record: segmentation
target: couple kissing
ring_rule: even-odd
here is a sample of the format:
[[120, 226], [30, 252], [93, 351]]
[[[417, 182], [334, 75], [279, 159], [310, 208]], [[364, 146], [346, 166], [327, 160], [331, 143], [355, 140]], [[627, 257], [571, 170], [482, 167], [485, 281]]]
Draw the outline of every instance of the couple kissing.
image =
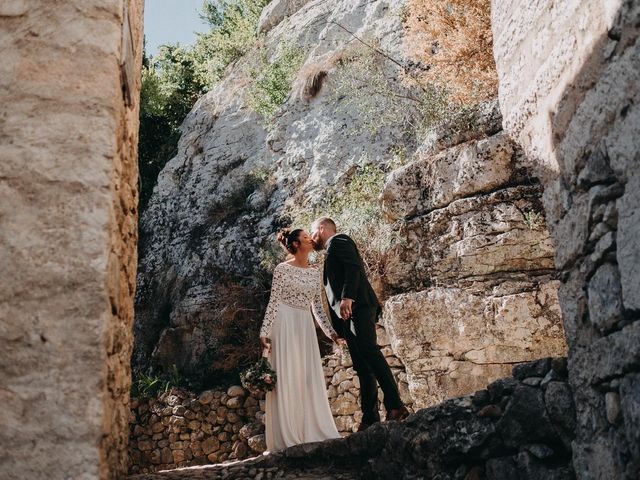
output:
[[[314, 221], [310, 233], [302, 229], [283, 229], [278, 234], [278, 241], [290, 255], [290, 259], [277, 265], [274, 271], [270, 298], [260, 332], [260, 340], [278, 377], [276, 388], [266, 394], [265, 428], [267, 449], [273, 451], [299, 444], [340, 437], [330, 410], [313, 317], [326, 335], [339, 345], [347, 344], [360, 384], [362, 419], [357, 431], [362, 431], [380, 420], [378, 409], [378, 384], [383, 391], [386, 420], [402, 420], [410, 414], [401, 400], [395, 379], [377, 343], [375, 324], [381, 311], [381, 305], [366, 276], [364, 264], [354, 241], [347, 235], [337, 233], [336, 223], [326, 216]], [[315, 250], [327, 250], [323, 270], [309, 264], [309, 254]], [[329, 320], [323, 307], [323, 288], [329, 303]]]

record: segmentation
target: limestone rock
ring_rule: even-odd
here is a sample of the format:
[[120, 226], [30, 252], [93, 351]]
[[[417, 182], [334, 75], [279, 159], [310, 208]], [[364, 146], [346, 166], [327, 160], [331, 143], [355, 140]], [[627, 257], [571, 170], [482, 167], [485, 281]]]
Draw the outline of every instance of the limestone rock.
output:
[[[463, 143], [488, 137], [499, 133], [502, 129], [502, 117], [497, 99], [482, 102], [478, 107], [457, 116], [450, 121], [435, 127], [427, 132], [417, 152], [419, 157], [437, 154], [441, 151]], [[465, 127], [461, 128], [458, 123], [464, 123]]]
[[256, 452], [261, 453], [266, 450], [266, 445], [264, 433], [250, 437], [248, 440], [248, 444], [251, 449]]
[[310, 0], [273, 0], [264, 8], [260, 17], [257, 28], [259, 32], [266, 33], [281, 22], [284, 18], [293, 14]]
[[555, 355], [566, 350], [560, 312], [556, 297], [556, 282], [547, 282], [528, 292], [493, 296], [489, 294], [475, 293], [467, 289], [438, 287], [419, 292], [394, 296], [386, 302], [383, 319], [394, 350], [406, 367], [409, 389], [418, 407], [433, 405], [448, 397], [472, 393], [494, 380], [507, 375], [511, 370], [511, 362], [523, 362], [549, 355]]
[[217, 438], [212, 436], [204, 440], [201, 445], [202, 449], [202, 451], [206, 454], [212, 453], [218, 449], [220, 445], [218, 440]]
[[517, 278], [518, 273], [552, 271], [554, 250], [548, 232], [543, 228], [534, 229], [527, 225], [526, 212], [536, 212], [532, 206], [539, 194], [539, 190], [533, 187], [522, 186], [500, 190], [494, 193], [456, 200], [446, 207], [405, 222], [399, 232], [400, 238], [389, 254], [385, 278], [386, 282], [396, 289], [416, 289], [431, 285], [455, 281]]
[[231, 386], [227, 391], [227, 395], [230, 397], [243, 397], [247, 394], [243, 387], [239, 386]]
[[384, 189], [382, 199], [384, 211], [388, 218], [393, 221], [402, 218], [410, 218], [450, 204], [452, 201], [475, 194], [490, 192], [511, 183], [515, 183], [522, 180], [522, 173], [518, 171], [515, 147], [505, 134], [498, 134], [488, 138], [469, 142], [446, 150], [436, 155], [416, 160], [408, 165], [393, 172]]
[[[404, 143], [405, 124], [386, 129], [372, 142], [370, 133], [357, 131], [363, 120], [359, 111], [345, 100], [338, 102], [346, 108], [339, 108], [323, 87], [310, 102], [290, 95], [268, 130], [260, 117], [249, 108], [246, 101], [248, 58], [231, 66], [223, 78], [194, 107], [183, 123], [177, 155], [164, 168], [140, 223], [141, 236], [137, 286], [134, 366], [143, 367], [153, 364], [169, 369], [174, 363], [185, 376], [199, 376], [210, 364], [207, 355], [220, 350], [220, 311], [209, 307], [225, 297], [213, 287], [223, 272], [226, 277], [245, 278], [256, 273], [261, 254], [275, 246], [274, 233], [281, 224], [284, 203], [304, 191], [305, 202], [318, 203], [327, 193], [327, 185], [341, 186], [347, 182], [357, 165], [367, 163], [386, 164], [392, 160], [392, 146]], [[261, 28], [266, 31], [265, 52], [272, 59], [278, 45], [285, 43], [298, 46], [307, 58], [300, 74], [326, 64], [328, 58], [338, 58], [352, 42], [344, 27], [358, 35], [373, 35], [380, 40], [380, 47], [394, 57], [402, 58], [402, 27], [398, 0], [382, 0], [373, 4], [367, 0], [333, 0], [329, 2], [308, 2], [293, 0], [278, 0], [270, 3], [262, 17]], [[328, 87], [336, 64], [326, 65]], [[416, 146], [407, 145], [408, 156]]]

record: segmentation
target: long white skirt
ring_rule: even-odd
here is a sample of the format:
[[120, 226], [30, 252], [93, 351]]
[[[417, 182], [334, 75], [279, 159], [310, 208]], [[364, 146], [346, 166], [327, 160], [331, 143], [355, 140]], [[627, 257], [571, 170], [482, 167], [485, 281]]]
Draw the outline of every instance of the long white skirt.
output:
[[275, 390], [266, 394], [266, 409], [265, 424], [267, 449], [271, 451], [280, 450], [294, 445], [340, 437], [335, 425], [329, 405], [318, 343], [313, 319], [310, 311], [279, 303], [277, 315], [272, 327], [271, 340], [272, 347], [269, 360], [277, 375], [277, 384]]

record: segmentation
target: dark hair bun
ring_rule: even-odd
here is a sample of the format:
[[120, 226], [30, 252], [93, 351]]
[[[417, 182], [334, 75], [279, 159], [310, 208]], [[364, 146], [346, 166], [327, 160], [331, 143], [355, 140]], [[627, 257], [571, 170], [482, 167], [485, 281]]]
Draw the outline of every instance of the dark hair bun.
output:
[[277, 234], [277, 238], [278, 242], [282, 244], [286, 249], [287, 245], [287, 239], [291, 233], [291, 229], [287, 228], [283, 228], [279, 230]]
[[302, 229], [297, 229], [283, 228], [278, 231], [277, 236], [278, 241], [287, 252], [292, 254], [296, 253], [297, 249], [296, 245], [294, 245], [294, 242], [298, 241]]

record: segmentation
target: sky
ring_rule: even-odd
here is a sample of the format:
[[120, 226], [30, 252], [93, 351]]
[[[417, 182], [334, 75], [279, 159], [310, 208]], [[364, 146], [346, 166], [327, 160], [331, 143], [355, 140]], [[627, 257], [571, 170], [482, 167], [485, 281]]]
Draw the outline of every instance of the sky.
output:
[[195, 40], [195, 31], [202, 32], [207, 30], [206, 24], [199, 18], [198, 13], [202, 5], [202, 0], [145, 0], [144, 20], [147, 54], [154, 55], [158, 52], [158, 47], [163, 44], [170, 43], [192, 44]]

